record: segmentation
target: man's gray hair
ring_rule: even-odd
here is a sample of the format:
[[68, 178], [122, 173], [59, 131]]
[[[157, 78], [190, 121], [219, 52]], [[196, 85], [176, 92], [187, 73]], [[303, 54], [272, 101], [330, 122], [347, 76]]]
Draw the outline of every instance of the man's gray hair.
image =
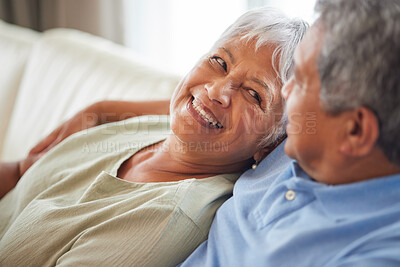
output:
[[321, 90], [320, 97], [325, 109], [330, 113], [335, 114], [361, 106], [367, 107], [376, 114], [379, 121], [380, 132], [377, 143], [391, 162], [400, 165], [400, 143], [397, 138], [400, 130], [400, 2], [396, 0], [319, 0], [316, 5], [316, 11], [320, 13], [319, 22], [323, 27], [325, 38], [321, 52], [318, 59], [318, 69], [321, 82]]
[[[214, 45], [214, 47], [231, 40], [239, 35], [241, 39], [250, 41], [253, 40], [256, 42], [255, 49], [266, 46], [274, 46], [275, 48], [272, 57], [272, 64], [277, 78], [273, 81], [271, 81], [274, 86], [281, 86], [291, 77], [293, 70], [293, 58], [294, 50], [305, 34], [309, 24], [302, 20], [297, 18], [289, 18], [280, 11], [273, 8], [264, 7], [262, 8], [254, 9], [247, 12], [240, 17], [228, 28], [224, 32]], [[270, 131], [260, 143], [261, 146], [269, 146], [273, 145], [282, 139], [285, 135], [285, 128], [287, 119], [283, 112], [275, 110], [273, 108], [268, 111], [272, 114], [270, 115], [280, 119], [279, 123], [273, 126]], [[281, 88], [273, 88], [279, 90], [279, 93]]]

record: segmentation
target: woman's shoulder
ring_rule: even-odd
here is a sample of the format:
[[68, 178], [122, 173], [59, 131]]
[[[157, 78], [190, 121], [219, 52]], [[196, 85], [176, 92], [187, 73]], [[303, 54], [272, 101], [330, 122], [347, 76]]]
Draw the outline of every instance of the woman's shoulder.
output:
[[231, 197], [234, 185], [234, 182], [241, 174], [223, 174], [201, 179], [189, 179], [183, 182], [176, 193], [179, 200], [177, 204], [180, 210], [186, 214], [198, 227], [207, 232], [211, 224], [216, 211], [227, 199]]

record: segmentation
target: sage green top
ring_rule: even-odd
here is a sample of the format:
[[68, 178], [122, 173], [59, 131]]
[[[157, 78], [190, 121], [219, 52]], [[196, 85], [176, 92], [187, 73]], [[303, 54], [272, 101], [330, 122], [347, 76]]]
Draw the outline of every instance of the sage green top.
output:
[[168, 116], [143, 116], [97, 127], [74, 134], [50, 151], [27, 171], [15, 188], [0, 201], [0, 266], [174, 266], [184, 260], [207, 236], [214, 215], [218, 207], [230, 196], [238, 174], [221, 175], [200, 179], [187, 179], [175, 182], [147, 183], [135, 183], [117, 178], [116, 174], [121, 164], [140, 149], [165, 139], [170, 133]]

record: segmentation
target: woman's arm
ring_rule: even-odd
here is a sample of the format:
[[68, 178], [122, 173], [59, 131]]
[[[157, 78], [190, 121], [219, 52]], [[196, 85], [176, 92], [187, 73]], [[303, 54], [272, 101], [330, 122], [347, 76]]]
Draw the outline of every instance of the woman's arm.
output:
[[169, 114], [169, 108], [170, 100], [161, 100], [159, 101], [144, 101], [140, 102], [118, 101], [102, 101], [94, 104], [94, 108], [98, 116], [98, 125], [111, 122], [120, 121], [128, 118], [145, 115], [165, 115]]
[[18, 162], [0, 162], [0, 199], [7, 193], [12, 189], [13, 189], [19, 180], [20, 176]]
[[30, 150], [27, 158], [19, 162], [20, 175], [22, 176], [31, 165], [53, 147], [72, 134], [82, 130], [86, 129], [106, 123], [118, 121], [137, 116], [148, 115], [162, 115], [169, 114], [169, 100], [133, 102], [127, 101], [115, 101], [105, 100], [93, 104], [84, 109], [62, 124]]
[[169, 114], [169, 100], [135, 102], [123, 101], [107, 101], [98, 102], [87, 107], [65, 122], [63, 123], [34, 147], [30, 151], [27, 157], [17, 162], [8, 162], [6, 163], [0, 162], [0, 199], [14, 187], [22, 176], [29, 168], [34, 163], [53, 147], [72, 134], [82, 130], [106, 123], [118, 121], [137, 116], [148, 115], [162, 115]]

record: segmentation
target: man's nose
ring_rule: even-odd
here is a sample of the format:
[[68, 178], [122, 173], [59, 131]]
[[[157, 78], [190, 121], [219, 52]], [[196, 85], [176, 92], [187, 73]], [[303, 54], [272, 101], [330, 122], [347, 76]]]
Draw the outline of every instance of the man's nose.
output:
[[216, 81], [212, 83], [210, 83], [205, 85], [205, 89], [210, 100], [216, 102], [222, 106], [224, 108], [225, 108], [229, 107], [231, 99], [232, 94], [234, 91], [234, 89], [231, 82], [220, 82]]

